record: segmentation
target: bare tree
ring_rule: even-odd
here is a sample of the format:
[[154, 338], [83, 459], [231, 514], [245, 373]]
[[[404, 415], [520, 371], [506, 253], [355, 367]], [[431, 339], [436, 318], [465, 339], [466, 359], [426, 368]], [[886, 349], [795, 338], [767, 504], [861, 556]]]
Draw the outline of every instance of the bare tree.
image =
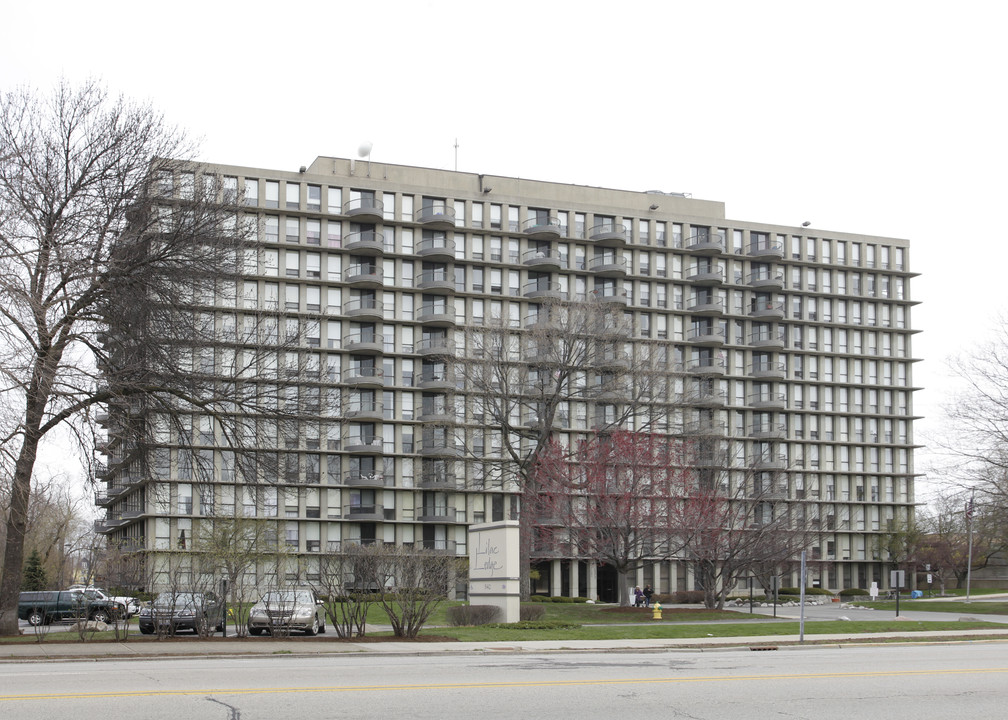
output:
[[455, 556], [443, 551], [420, 549], [404, 546], [387, 546], [375, 544], [360, 546], [352, 552], [354, 577], [353, 581], [360, 591], [368, 592], [373, 591], [375, 600], [387, 614], [395, 636], [414, 639], [435, 609], [446, 599], [449, 583], [454, 581], [456, 566]]
[[[90, 528], [90, 524], [86, 523], [82, 506], [83, 498], [73, 491], [67, 478], [62, 476], [36, 477], [29, 499], [25, 544], [25, 548], [38, 551], [48, 577], [55, 588], [62, 589], [73, 582], [72, 551], [78, 547]], [[2, 476], [0, 480], [0, 516], [6, 517], [9, 511], [10, 487], [10, 476]], [[0, 547], [3, 547], [7, 526], [0, 524]]]
[[326, 613], [338, 636], [347, 639], [354, 636], [363, 637], [366, 633], [367, 610], [377, 598], [374, 588], [363, 587], [358, 580], [365, 582], [367, 578], [374, 576], [373, 564], [374, 546], [355, 544], [347, 544], [337, 553], [327, 553], [320, 558], [320, 578], [326, 597]]
[[263, 519], [238, 516], [218, 516], [201, 520], [199, 528], [194, 537], [193, 550], [227, 582], [228, 600], [237, 633], [241, 637], [247, 633], [248, 611], [257, 594], [255, 583], [248, 580], [250, 574], [254, 577], [257, 566], [266, 559], [266, 548], [275, 537], [275, 522]]
[[[472, 436], [461, 445], [472, 452], [471, 461], [479, 466], [481, 476], [514, 499], [536, 493], [535, 464], [557, 432], [571, 428], [571, 405], [573, 401], [589, 402], [594, 413], [585, 419], [593, 432], [632, 424], [636, 430], [664, 429], [673, 400], [672, 366], [665, 344], [631, 343], [632, 328], [620, 304], [589, 297], [574, 302], [550, 297], [535, 305], [521, 327], [516, 318], [492, 318], [486, 325], [469, 327], [466, 334], [465, 356], [458, 360], [471, 416], [477, 425], [466, 429]], [[528, 597], [529, 550], [533, 517], [514, 506], [502, 515], [520, 520], [522, 595]]]
[[724, 461], [717, 458], [705, 460], [695, 458], [690, 464], [698, 469], [684, 490], [682, 502], [675, 506], [679, 513], [677, 526], [689, 530], [683, 533], [682, 555], [692, 565], [697, 583], [704, 590], [706, 607], [722, 609], [728, 593], [747, 574], [768, 577], [776, 574], [813, 543], [818, 534], [818, 517], [810, 516], [805, 504], [789, 501], [786, 474], [777, 471], [765, 472], [744, 468], [710, 467]]
[[535, 511], [539, 551], [594, 558], [610, 563], [618, 573], [620, 605], [630, 606], [630, 575], [649, 560], [670, 559], [677, 553], [689, 529], [679, 526], [680, 514], [675, 507], [682, 497], [690, 471], [686, 466], [682, 443], [668, 436], [617, 430], [610, 433], [596, 434], [571, 452], [553, 442], [539, 457], [535, 472], [536, 494], [527, 498], [526, 509]]
[[310, 364], [303, 354], [289, 353], [314, 320], [280, 321], [277, 308], [243, 305], [242, 325], [218, 306], [238, 307], [238, 282], [258, 251], [247, 242], [257, 229], [253, 215], [239, 215], [235, 190], [186, 160], [193, 148], [150, 107], [111, 97], [93, 81], [76, 90], [63, 82], [49, 98], [22, 89], [3, 95], [0, 115], [0, 307], [2, 401], [0, 459], [12, 476], [0, 595], [0, 635], [16, 632], [15, 612], [33, 472], [40, 443], [51, 431], [66, 427], [83, 448], [94, 444], [94, 422], [111, 423], [108, 440], [100, 445], [108, 463], [94, 463], [91, 472], [117, 492], [145, 484], [145, 492], [131, 492], [108, 519], [117, 520], [123, 511], [138, 512], [169, 485], [161, 481], [172, 461], [205, 488], [215, 478], [214, 448], [220, 449], [235, 473], [248, 482], [274, 482], [280, 477], [278, 443], [292, 434], [300, 413], [324, 416], [322, 378], [300, 393], [298, 372]]

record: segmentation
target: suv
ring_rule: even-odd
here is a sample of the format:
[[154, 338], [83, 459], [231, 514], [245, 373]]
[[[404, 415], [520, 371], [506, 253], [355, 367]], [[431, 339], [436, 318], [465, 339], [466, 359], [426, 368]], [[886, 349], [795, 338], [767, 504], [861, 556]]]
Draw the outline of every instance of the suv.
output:
[[313, 589], [292, 589], [269, 591], [250, 610], [248, 622], [248, 630], [251, 635], [261, 635], [264, 631], [286, 633], [293, 631], [299, 631], [309, 636], [325, 632], [325, 613], [321, 603]]
[[138, 626], [141, 634], [151, 634], [158, 630], [172, 634], [182, 629], [189, 629], [201, 636], [210, 634], [211, 630], [220, 631], [223, 627], [223, 604], [213, 592], [162, 592], [148, 605], [142, 608], [139, 614]]

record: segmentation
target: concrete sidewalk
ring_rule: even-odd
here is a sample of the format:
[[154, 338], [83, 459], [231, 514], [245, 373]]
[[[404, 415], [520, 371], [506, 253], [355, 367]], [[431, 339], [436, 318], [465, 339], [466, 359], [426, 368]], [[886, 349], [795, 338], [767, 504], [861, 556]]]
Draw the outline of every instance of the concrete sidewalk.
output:
[[[698, 651], [731, 648], [757, 648], [794, 646], [799, 644], [798, 635], [767, 636], [754, 635], [741, 637], [709, 637], [673, 639], [648, 639], [464, 642], [408, 642], [396, 641], [358, 642], [342, 641], [332, 638], [297, 638], [293, 639], [243, 638], [144, 640], [130, 642], [32, 643], [0, 645], [0, 662], [27, 662], [52, 660], [151, 659], [191, 657], [232, 657], [274, 655], [317, 657], [353, 654], [382, 655], [450, 655], [516, 653], [545, 653], [583, 651], [624, 652]], [[835, 644], [839, 645], [880, 641], [891, 643], [902, 639], [917, 642], [1008, 641], [1008, 625], [1003, 629], [920, 632], [896, 632], [857, 634], [806, 635], [804, 645]]]

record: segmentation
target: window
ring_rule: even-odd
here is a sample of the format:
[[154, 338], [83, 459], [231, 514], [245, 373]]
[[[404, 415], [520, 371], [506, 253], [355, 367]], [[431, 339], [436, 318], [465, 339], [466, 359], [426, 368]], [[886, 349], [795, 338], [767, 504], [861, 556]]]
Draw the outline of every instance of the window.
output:
[[308, 219], [306, 222], [306, 240], [309, 245], [320, 245], [321, 233], [321, 221], [318, 219]]
[[288, 182], [286, 184], [286, 202], [285, 207], [288, 209], [300, 209], [300, 185], [296, 183]]
[[265, 181], [265, 206], [269, 208], [279, 208], [279, 181]]
[[254, 178], [245, 178], [245, 183], [244, 187], [245, 191], [245, 204], [248, 206], [257, 206], [259, 199], [259, 189], [258, 180]]
[[307, 209], [313, 211], [319, 211], [321, 207], [321, 187], [317, 185], [307, 185]]

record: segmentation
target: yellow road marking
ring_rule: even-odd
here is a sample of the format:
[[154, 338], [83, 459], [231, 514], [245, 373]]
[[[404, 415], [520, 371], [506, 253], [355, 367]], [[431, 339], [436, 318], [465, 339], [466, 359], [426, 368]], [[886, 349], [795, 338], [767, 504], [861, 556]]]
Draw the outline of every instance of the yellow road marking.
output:
[[82, 693], [57, 693], [18, 695], [0, 695], [0, 701], [49, 700], [58, 699], [82, 699], [219, 695], [260, 695], [264, 694], [362, 692], [402, 690], [489, 689], [607, 685], [688, 683], [737, 681], [802, 680], [856, 678], [1008, 673], [1008, 668], [988, 668], [984, 669], [966, 669], [800, 674], [686, 677], [680, 678], [646, 678], [587, 680], [580, 681], [572, 680], [482, 683], [456, 683], [401, 685], [331, 686], [278, 688], [216, 688], [170, 691], [125, 691]]

